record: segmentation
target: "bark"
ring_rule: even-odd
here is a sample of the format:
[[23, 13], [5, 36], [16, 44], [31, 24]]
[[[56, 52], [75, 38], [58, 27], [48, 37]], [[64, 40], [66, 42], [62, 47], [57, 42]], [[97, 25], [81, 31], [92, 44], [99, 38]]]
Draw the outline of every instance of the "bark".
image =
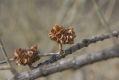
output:
[[72, 68], [77, 69], [78, 69], [85, 66], [89, 65], [93, 63], [97, 63], [96, 62], [109, 59], [119, 57], [119, 45], [117, 45], [117, 46], [109, 48], [103, 50], [98, 52], [85, 54], [74, 58], [64, 59], [61, 60], [54, 63], [42, 66], [39, 67], [30, 71], [23, 72], [16, 75], [15, 78], [17, 80], [33, 80], [40, 77], [49, 75], [54, 73], [63, 71], [69, 69], [74, 69]]

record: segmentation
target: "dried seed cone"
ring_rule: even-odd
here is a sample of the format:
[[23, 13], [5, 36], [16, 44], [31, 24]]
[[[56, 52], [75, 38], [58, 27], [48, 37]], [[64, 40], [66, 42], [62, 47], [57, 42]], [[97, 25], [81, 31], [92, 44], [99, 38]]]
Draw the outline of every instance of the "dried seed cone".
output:
[[36, 61], [37, 61], [38, 57], [39, 59], [38, 53], [37, 46], [34, 46], [29, 49], [23, 49], [19, 48], [15, 50], [14, 57], [16, 63], [22, 65], [30, 65]]
[[74, 31], [73, 28], [69, 27], [68, 28], [64, 28], [63, 26], [56, 25], [54, 26], [53, 27], [49, 33], [50, 34], [48, 34], [52, 41], [53, 40], [57, 42], [57, 43], [64, 44], [73, 44], [74, 43], [74, 39], [76, 36]]

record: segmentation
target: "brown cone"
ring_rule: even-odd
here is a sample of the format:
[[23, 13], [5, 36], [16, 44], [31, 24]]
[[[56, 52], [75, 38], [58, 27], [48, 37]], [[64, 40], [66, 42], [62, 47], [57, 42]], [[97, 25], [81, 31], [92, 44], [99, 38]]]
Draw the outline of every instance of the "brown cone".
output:
[[38, 53], [37, 46], [34, 46], [29, 49], [23, 49], [19, 48], [15, 50], [14, 57], [16, 63], [22, 65], [30, 65], [36, 61], [39, 56], [38, 57]]
[[70, 44], [74, 43], [74, 39], [76, 36], [74, 31], [73, 28], [67, 27], [69, 28], [65, 28], [62, 26], [57, 25], [53, 26], [53, 27], [49, 33], [50, 34], [48, 34], [52, 41], [53, 40], [57, 42], [57, 43], [64, 44]]

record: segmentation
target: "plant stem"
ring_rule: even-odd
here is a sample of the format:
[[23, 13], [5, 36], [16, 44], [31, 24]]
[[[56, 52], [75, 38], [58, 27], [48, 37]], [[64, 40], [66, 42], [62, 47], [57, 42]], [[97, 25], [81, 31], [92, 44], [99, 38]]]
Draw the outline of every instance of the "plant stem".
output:
[[60, 42], [59, 46], [60, 54], [63, 55], [63, 53], [64, 53], [62, 48], [62, 44]]

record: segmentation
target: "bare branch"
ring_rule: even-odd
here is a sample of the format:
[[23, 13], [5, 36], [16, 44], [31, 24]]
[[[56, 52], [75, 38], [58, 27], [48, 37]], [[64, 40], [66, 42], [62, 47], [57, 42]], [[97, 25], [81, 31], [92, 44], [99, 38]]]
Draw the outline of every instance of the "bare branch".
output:
[[40, 67], [40, 65], [49, 64], [55, 62], [61, 59], [70, 54], [71, 54], [76, 51], [82, 49], [80, 48], [88, 47], [90, 44], [95, 43], [99, 41], [104, 41], [102, 40], [108, 39], [114, 37], [118, 37], [119, 35], [119, 31], [114, 31], [110, 34], [104, 35], [93, 36], [93, 37], [88, 39], [84, 39], [79, 43], [78, 43], [75, 45], [69, 48], [64, 51], [66, 53], [63, 55], [57, 55], [58, 53], [60, 52], [56, 53], [57, 54], [52, 56], [51, 57], [51, 58], [47, 60], [42, 63], [39, 64]]
[[119, 57], [119, 45], [116, 46], [111, 48], [105, 49], [99, 52], [95, 53], [86, 54], [79, 56], [75, 58], [70, 58], [66, 60], [61, 60], [55, 63], [39, 67], [30, 71], [23, 72], [16, 75], [15, 78], [18, 80], [33, 80], [39, 77], [46, 76], [54, 73], [63, 71], [69, 69], [75, 68], [75, 69], [83, 67], [90, 64], [95, 63], [99, 61], [105, 60], [113, 58]]

